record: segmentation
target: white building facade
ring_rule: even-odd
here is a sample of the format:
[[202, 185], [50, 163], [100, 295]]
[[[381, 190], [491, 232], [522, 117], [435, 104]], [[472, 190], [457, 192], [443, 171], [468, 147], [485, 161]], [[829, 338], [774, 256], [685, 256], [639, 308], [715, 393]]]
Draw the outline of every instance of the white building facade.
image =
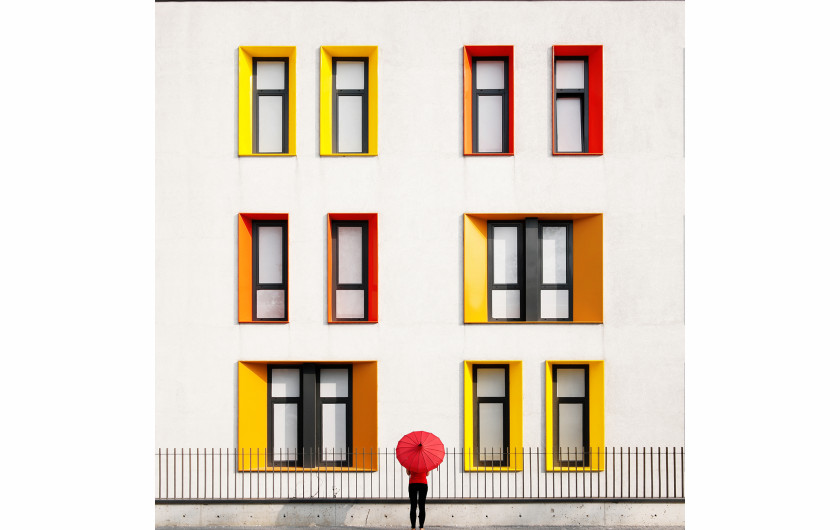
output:
[[[233, 475], [335, 470], [343, 465], [370, 478], [385, 471], [383, 461], [361, 461], [357, 451], [392, 452], [402, 434], [416, 430], [431, 431], [460, 456], [448, 456], [455, 477], [493, 471], [502, 479], [523, 475], [522, 450], [544, 453], [530, 469], [538, 478], [605, 474], [600, 451], [648, 449], [681, 453], [684, 440], [684, 2], [413, 2], [157, 2], [156, 14], [156, 451], [251, 451], [249, 463], [239, 457]], [[170, 479], [156, 469], [156, 498], [167, 497], [157, 489]]]

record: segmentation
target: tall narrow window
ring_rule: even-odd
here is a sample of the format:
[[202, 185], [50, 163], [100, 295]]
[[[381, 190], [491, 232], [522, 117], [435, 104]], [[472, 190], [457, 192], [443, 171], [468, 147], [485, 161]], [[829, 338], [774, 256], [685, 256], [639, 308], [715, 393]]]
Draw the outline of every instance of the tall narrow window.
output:
[[473, 365], [474, 399], [473, 409], [474, 421], [474, 453], [477, 457], [476, 464], [484, 466], [508, 466], [508, 453], [510, 446], [510, 433], [509, 410], [510, 404], [509, 381], [509, 367], [505, 365]]
[[332, 286], [333, 292], [332, 317], [333, 321], [368, 321], [368, 221], [333, 221], [331, 225], [332, 262]]
[[555, 61], [555, 152], [580, 153], [588, 151], [588, 61], [587, 57], [564, 57]]
[[504, 222], [488, 223], [488, 297], [490, 301], [490, 320], [525, 320], [525, 315], [522, 306], [525, 282], [523, 223], [519, 222], [508, 223]]
[[269, 365], [269, 390], [268, 447], [273, 459], [273, 465], [301, 465], [307, 467], [322, 465], [348, 466], [350, 461], [352, 440], [352, 367], [348, 365], [324, 365], [311, 363], [302, 365]]
[[560, 466], [589, 466], [589, 366], [584, 364], [578, 365], [570, 364], [566, 365], [553, 365], [553, 382], [554, 448], [554, 464]]
[[368, 153], [368, 58], [341, 58], [333, 57], [333, 144], [335, 153]]
[[284, 58], [253, 58], [254, 83], [253, 152], [265, 154], [278, 153], [288, 153], [289, 100], [288, 93], [288, 60]]
[[540, 274], [540, 320], [566, 320], [571, 318], [571, 229], [571, 222], [541, 222], [539, 226]]
[[488, 321], [559, 321], [572, 319], [572, 246], [571, 241], [572, 221], [539, 221], [536, 217], [517, 222], [509, 221], [487, 223]]
[[299, 421], [302, 417], [300, 384], [301, 376], [299, 368], [275, 367], [269, 369], [269, 406], [268, 429], [270, 436], [269, 445], [272, 449], [270, 452], [275, 465], [296, 465], [299, 461], [299, 452], [301, 431], [299, 427]]
[[252, 248], [253, 255], [252, 264], [252, 297], [253, 321], [282, 321], [287, 320], [286, 310], [288, 298], [287, 287], [287, 261], [286, 257], [287, 241], [287, 221], [252, 221], [252, 228], [253, 239]]
[[473, 152], [478, 153], [505, 153], [509, 151], [508, 144], [508, 61], [507, 57], [486, 58], [473, 58]]
[[603, 45], [554, 45], [552, 49], [553, 61], [552, 84], [552, 155], [603, 155]]

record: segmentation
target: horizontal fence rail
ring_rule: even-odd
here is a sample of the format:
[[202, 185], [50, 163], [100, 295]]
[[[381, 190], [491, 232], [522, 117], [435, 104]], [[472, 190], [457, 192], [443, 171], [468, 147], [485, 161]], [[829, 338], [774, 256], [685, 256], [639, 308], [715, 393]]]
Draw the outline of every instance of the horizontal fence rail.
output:
[[[447, 448], [441, 465], [429, 473], [427, 499], [484, 501], [526, 499], [672, 500], [684, 500], [684, 449], [680, 447], [607, 447], [588, 450], [562, 449], [558, 455], [538, 448], [513, 449], [503, 453], [484, 450], [476, 454], [470, 449]], [[266, 449], [158, 449], [155, 455], [155, 500], [162, 501], [333, 500], [337, 501], [407, 499], [408, 478], [393, 449], [287, 451], [275, 452], [266, 466]]]

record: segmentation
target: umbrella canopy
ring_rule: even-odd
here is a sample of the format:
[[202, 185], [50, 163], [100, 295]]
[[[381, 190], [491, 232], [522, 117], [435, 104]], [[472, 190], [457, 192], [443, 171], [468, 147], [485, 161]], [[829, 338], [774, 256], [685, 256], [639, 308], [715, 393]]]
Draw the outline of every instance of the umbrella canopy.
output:
[[431, 433], [423, 431], [414, 431], [402, 437], [398, 443], [396, 450], [396, 456], [401, 465], [412, 472], [427, 472], [439, 466], [443, 459], [445, 452], [443, 444], [439, 438]]

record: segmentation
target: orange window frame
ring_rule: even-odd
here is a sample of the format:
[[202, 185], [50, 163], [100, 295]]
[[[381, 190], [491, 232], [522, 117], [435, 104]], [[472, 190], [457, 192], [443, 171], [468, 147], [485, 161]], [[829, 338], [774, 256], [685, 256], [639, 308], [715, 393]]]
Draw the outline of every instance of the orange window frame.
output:
[[[551, 96], [552, 119], [551, 130], [551, 147], [553, 156], [603, 155], [603, 45], [556, 45], [552, 47], [551, 85], [552, 83]], [[556, 61], [565, 57], [583, 57], [588, 57], [588, 105], [587, 109], [588, 121], [588, 150], [580, 153], [558, 152], [556, 148], [556, 80], [555, 69]]]
[[[287, 222], [287, 232], [289, 214], [255, 213], [239, 213], [238, 218], [238, 310], [239, 323], [251, 323], [272, 324], [289, 322], [289, 308], [287, 303], [284, 320], [259, 321], [254, 319], [254, 311], [252, 298], [253, 280], [253, 244], [252, 225], [253, 221], [282, 220]], [[286, 237], [287, 245], [285, 251], [287, 271], [289, 267], [288, 260], [288, 237]], [[287, 292], [288, 290], [288, 272], [287, 274]], [[286, 299], [290, 299], [288, 291]]]
[[[514, 76], [513, 45], [480, 46], [470, 45], [464, 47], [464, 71], [463, 75], [464, 99], [464, 156], [510, 156], [514, 154]], [[478, 153], [473, 151], [473, 129], [472, 125], [473, 111], [472, 104], [473, 86], [472, 61], [478, 57], [507, 57], [508, 61], [508, 151], [500, 153]]]
[[[328, 299], [327, 308], [327, 323], [343, 324], [364, 323], [378, 323], [378, 213], [330, 213], [327, 217], [327, 290]], [[367, 282], [368, 290], [367, 319], [350, 321], [333, 319], [334, 290], [333, 279], [332, 223], [336, 221], [368, 221], [368, 240], [367, 257], [368, 261]]]

